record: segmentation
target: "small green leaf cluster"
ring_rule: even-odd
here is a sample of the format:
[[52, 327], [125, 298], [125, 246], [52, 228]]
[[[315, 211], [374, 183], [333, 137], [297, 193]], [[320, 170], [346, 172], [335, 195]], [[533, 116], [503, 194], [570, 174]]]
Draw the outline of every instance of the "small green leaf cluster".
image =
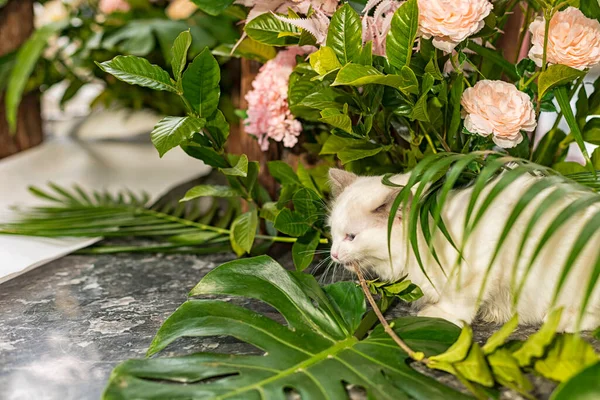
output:
[[[489, 398], [484, 388], [490, 388], [497, 384], [513, 389], [528, 398], [534, 398], [532, 394], [533, 385], [525, 374], [532, 371], [554, 381], [567, 382], [590, 366], [599, 365], [599, 357], [590, 344], [577, 335], [571, 334], [555, 334], [563, 309], [557, 309], [549, 315], [546, 322], [538, 331], [523, 342], [514, 340], [506, 342], [518, 326], [518, 316], [516, 315], [489, 338], [483, 346], [473, 341], [473, 333], [471, 327], [465, 325], [458, 339], [446, 352], [429, 358], [428, 367], [449, 372], [457, 377], [479, 398]], [[593, 385], [589, 385], [581, 390], [592, 394], [598, 388]], [[560, 398], [560, 387], [552, 398]]]

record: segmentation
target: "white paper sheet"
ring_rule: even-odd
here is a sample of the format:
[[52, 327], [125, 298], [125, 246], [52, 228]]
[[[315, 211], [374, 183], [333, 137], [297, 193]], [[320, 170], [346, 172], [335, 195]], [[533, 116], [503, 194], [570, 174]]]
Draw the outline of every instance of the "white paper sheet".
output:
[[[0, 161], [0, 220], [10, 219], [15, 216], [9, 207], [43, 204], [43, 202], [29, 193], [27, 188], [32, 185], [42, 187], [49, 182], [70, 186], [76, 183], [86, 189], [107, 189], [113, 191], [126, 188], [136, 192], [145, 191], [156, 199], [173, 187], [207, 173], [211, 170], [200, 161], [191, 158], [178, 148], [173, 150], [160, 159], [156, 151], [150, 143], [146, 144], [122, 142], [81, 142], [66, 138], [62, 138], [47, 142], [40, 146]], [[94, 243], [97, 239], [51, 239], [0, 235], [0, 283], [32, 268]]]

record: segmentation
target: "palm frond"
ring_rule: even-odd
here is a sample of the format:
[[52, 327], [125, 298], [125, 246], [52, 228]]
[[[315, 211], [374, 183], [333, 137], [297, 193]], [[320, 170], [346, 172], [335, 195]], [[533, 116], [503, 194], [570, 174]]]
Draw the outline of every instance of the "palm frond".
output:
[[575, 173], [571, 174], [567, 174], [566, 177], [597, 192], [600, 192], [600, 169], [596, 173], [595, 175], [588, 171]]
[[89, 253], [138, 252], [189, 252], [202, 254], [229, 250], [229, 230], [225, 229], [239, 212], [237, 202], [208, 198], [182, 203], [170, 201], [149, 205], [150, 197], [146, 194], [137, 195], [128, 191], [112, 194], [107, 191], [96, 191], [89, 193], [78, 186], [69, 189], [51, 183], [47, 188], [30, 187], [30, 191], [39, 198], [50, 201], [52, 205], [35, 207], [22, 210], [16, 209], [16, 221], [0, 224], [0, 234], [55, 237], [154, 238], [160, 242], [147, 246], [103, 246], [85, 249]]
[[[515, 307], [536, 260], [551, 238], [563, 227], [577, 219], [593, 205], [600, 203], [600, 179], [587, 172], [564, 176], [549, 168], [524, 160], [492, 152], [474, 152], [467, 154], [442, 153], [430, 156], [417, 165], [393, 204], [388, 226], [388, 242], [391, 235], [391, 228], [398, 209], [402, 206], [405, 217], [408, 240], [406, 245], [412, 250], [417, 262], [429, 281], [432, 266], [425, 267], [419, 244], [419, 236], [423, 237], [434, 260], [440, 264], [433, 240], [434, 234], [438, 228], [457, 251], [458, 256], [449, 276], [456, 274], [459, 283], [464, 251], [467, 241], [480, 225], [496, 199], [513, 188], [515, 183], [525, 176], [545, 177], [536, 181], [528, 188], [514, 206], [502, 230], [487, 268], [480, 291], [480, 302], [492, 269], [516, 221], [526, 215], [522, 212], [533, 202], [538, 200], [535, 210], [527, 218], [513, 265], [506, 268], [512, 268], [513, 300]], [[585, 246], [600, 232], [600, 212], [596, 212], [582, 228], [568, 250], [568, 255], [560, 270], [559, 281], [554, 289], [553, 306], [557, 302], [574, 265]], [[462, 238], [457, 240], [449, 235], [442, 217], [442, 211], [452, 190], [469, 186], [472, 190], [466, 209]], [[556, 211], [559, 200], [563, 200], [573, 193], [579, 194], [553, 218], [537, 243], [531, 243], [533, 230], [538, 226], [542, 217], [552, 210]], [[600, 275], [600, 257], [599, 253], [583, 294], [580, 322]], [[535, 250], [527, 260], [522, 259], [526, 245], [531, 245]], [[525, 273], [517, 279], [517, 266], [524, 261]], [[384, 183], [390, 184], [389, 179], [384, 179]]]

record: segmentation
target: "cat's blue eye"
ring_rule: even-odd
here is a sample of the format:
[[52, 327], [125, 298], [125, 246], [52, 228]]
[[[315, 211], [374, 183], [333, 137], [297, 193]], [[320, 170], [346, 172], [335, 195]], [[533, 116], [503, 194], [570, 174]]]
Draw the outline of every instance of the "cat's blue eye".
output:
[[356, 235], [354, 234], [347, 234], [345, 238], [345, 240], [352, 241], [355, 239]]

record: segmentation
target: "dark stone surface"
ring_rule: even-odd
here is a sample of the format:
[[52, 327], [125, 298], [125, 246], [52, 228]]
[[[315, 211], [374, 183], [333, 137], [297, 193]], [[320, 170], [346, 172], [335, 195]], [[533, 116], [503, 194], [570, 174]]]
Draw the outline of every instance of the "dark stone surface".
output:
[[[187, 293], [209, 270], [232, 257], [231, 255], [198, 256], [192, 255], [128, 255], [69, 256], [45, 265], [0, 285], [0, 400], [43, 400], [47, 399], [74, 400], [99, 399], [111, 371], [119, 362], [131, 358], [142, 358], [159, 326], [186, 298]], [[227, 337], [182, 340], [169, 347], [162, 355], [183, 354], [198, 351], [237, 353], [256, 352], [255, 348]], [[281, 322], [281, 318], [268, 306], [257, 302], [235, 299], [240, 304], [247, 305]], [[555, 385], [542, 379], [535, 379], [537, 398], [546, 398]], [[477, 341], [483, 342], [498, 326], [477, 324], [474, 328]], [[461, 385], [448, 374], [423, 371], [458, 389], [463, 390]], [[534, 327], [519, 328], [514, 338], [524, 338], [534, 331]], [[391, 318], [409, 313], [408, 307], [398, 306], [390, 314]], [[506, 390], [501, 397], [505, 399], [522, 398]], [[365, 398], [356, 392], [354, 398]]]

